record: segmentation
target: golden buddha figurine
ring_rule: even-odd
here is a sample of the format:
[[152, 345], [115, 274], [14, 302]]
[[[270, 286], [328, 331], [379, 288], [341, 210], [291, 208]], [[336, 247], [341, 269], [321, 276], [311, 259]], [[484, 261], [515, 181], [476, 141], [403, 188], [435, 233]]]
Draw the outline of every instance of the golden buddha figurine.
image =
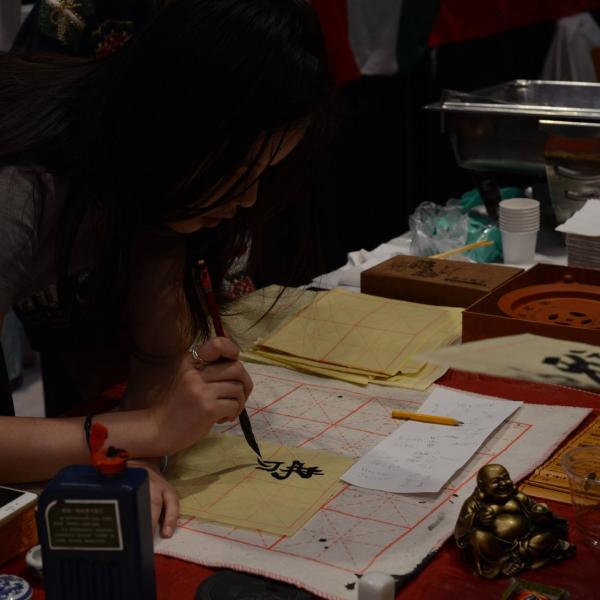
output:
[[477, 574], [486, 578], [493, 578], [499, 575], [513, 576], [525, 570], [538, 568], [550, 561], [566, 559], [575, 553], [575, 545], [566, 541], [567, 529], [567, 520], [556, 517], [545, 504], [539, 503], [516, 489], [506, 469], [499, 464], [489, 464], [480, 469], [477, 476], [477, 486], [474, 492], [464, 503], [457, 522], [454, 535], [458, 547], [465, 550], [468, 556], [474, 561]]

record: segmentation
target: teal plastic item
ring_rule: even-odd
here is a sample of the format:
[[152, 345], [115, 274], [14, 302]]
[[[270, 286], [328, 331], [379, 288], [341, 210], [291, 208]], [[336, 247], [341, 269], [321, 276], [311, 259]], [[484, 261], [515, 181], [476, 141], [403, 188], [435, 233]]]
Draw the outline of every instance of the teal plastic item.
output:
[[477, 189], [473, 189], [466, 192], [461, 196], [460, 203], [461, 210], [465, 213], [469, 211], [478, 206], [483, 205], [483, 201], [479, 192]]
[[[483, 239], [493, 241], [494, 245], [473, 250], [465, 253], [466, 256], [478, 262], [499, 262], [503, 261], [501, 234], [496, 222], [490, 218], [477, 212], [473, 212], [473, 209], [484, 204], [478, 189], [473, 189], [466, 192], [461, 196], [460, 203], [461, 210], [465, 213], [469, 213], [469, 223], [466, 243], [469, 244]], [[500, 195], [503, 200], [513, 198], [525, 196], [524, 191], [516, 187], [505, 187], [500, 189]]]
[[465, 252], [465, 256], [481, 263], [498, 262], [503, 260], [502, 250], [501, 235], [499, 228], [493, 220], [486, 216], [475, 213], [470, 213], [469, 218], [468, 230], [466, 244], [468, 244], [482, 240], [494, 241], [494, 245], [480, 248]]
[[[484, 204], [478, 189], [473, 189], [464, 193], [461, 197], [460, 207], [463, 212], [467, 212], [476, 207]], [[500, 189], [500, 195], [502, 200], [513, 198], [521, 198], [526, 196], [522, 189], [515, 187], [505, 187]]]
[[522, 189], [515, 187], [508, 187], [504, 188], [501, 188], [500, 193], [501, 191], [501, 196], [502, 200], [513, 198], [521, 198], [525, 197], [525, 193]]
[[[429, 256], [468, 244], [480, 241], [492, 241], [493, 245], [465, 252], [466, 257], [480, 263], [499, 262], [503, 261], [501, 235], [497, 222], [476, 209], [484, 204], [478, 189], [466, 191], [459, 199], [451, 199], [443, 206], [430, 202], [424, 202], [419, 205], [409, 219], [411, 238], [411, 254], [418, 256]], [[501, 188], [501, 199], [524, 197], [523, 190], [515, 187]]]

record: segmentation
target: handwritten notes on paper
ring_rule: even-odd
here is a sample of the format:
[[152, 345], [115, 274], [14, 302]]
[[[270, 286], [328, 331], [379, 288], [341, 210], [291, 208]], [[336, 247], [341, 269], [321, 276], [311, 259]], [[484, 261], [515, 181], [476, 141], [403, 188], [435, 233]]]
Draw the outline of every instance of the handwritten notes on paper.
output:
[[431, 393], [418, 412], [435, 415], [451, 417], [463, 422], [461, 427], [407, 421], [364, 456], [341, 477], [344, 481], [360, 487], [398, 493], [436, 493], [470, 458], [497, 427], [520, 407], [522, 403], [475, 395], [439, 387]]
[[340, 476], [354, 461], [349, 458], [311, 450], [274, 445], [260, 441], [264, 460], [259, 462], [242, 437], [232, 435], [214, 434], [177, 456], [169, 470], [168, 478], [179, 494], [182, 514], [236, 526], [290, 536], [300, 529], [322, 506], [342, 488]]

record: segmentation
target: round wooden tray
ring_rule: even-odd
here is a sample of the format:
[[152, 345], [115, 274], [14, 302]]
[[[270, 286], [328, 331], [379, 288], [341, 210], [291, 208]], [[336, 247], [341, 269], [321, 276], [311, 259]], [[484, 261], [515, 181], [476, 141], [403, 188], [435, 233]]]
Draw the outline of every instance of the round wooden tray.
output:
[[585, 285], [576, 283], [572, 275], [565, 275], [564, 280], [555, 283], [531, 286], [512, 291], [501, 297], [498, 301], [498, 308], [508, 316], [537, 322], [592, 329], [600, 328], [600, 286]]

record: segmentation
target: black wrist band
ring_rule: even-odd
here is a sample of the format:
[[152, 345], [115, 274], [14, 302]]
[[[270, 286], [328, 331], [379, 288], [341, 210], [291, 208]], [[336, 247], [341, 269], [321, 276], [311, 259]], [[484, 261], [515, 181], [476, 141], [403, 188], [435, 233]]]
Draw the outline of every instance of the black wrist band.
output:
[[88, 448], [91, 452], [90, 437], [93, 419], [96, 415], [96, 413], [91, 413], [86, 416], [84, 422], [84, 426], [83, 424], [84, 429], [86, 442]]

